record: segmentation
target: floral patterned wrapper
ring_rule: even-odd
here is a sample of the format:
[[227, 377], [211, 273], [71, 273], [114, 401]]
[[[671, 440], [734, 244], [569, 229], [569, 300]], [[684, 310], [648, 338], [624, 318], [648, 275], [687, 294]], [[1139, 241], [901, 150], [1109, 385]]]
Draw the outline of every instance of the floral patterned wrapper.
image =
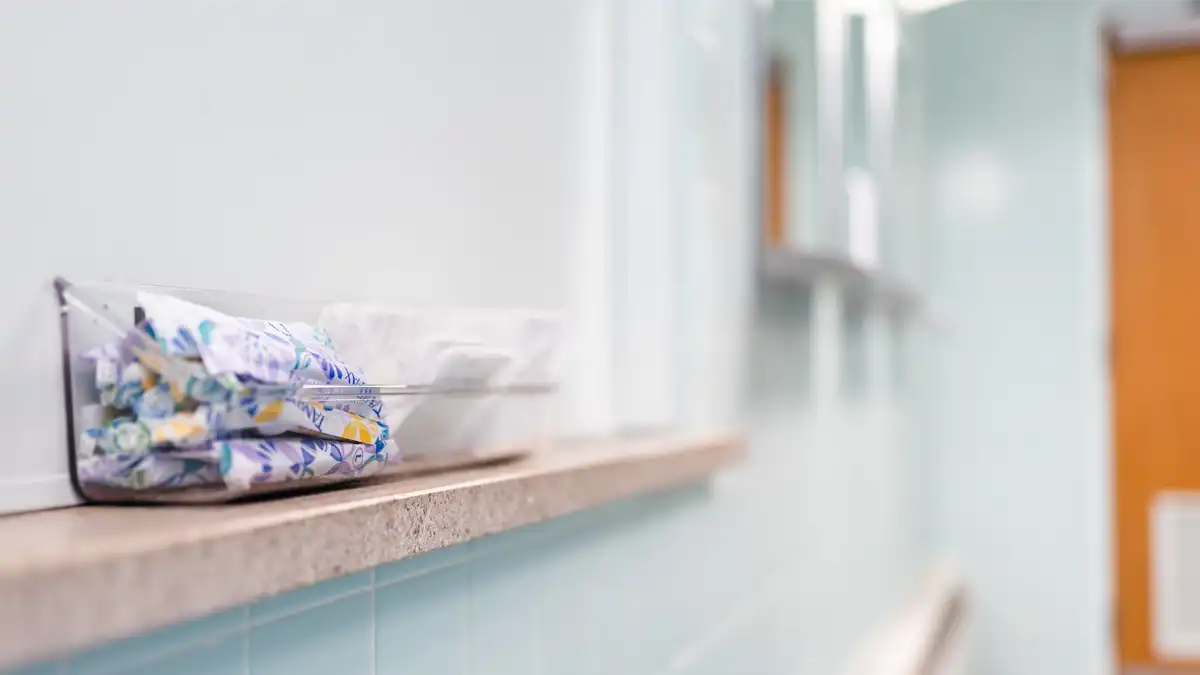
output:
[[[147, 367], [129, 350], [123, 348], [123, 344], [109, 344], [85, 353], [83, 357], [93, 363], [96, 371], [96, 384], [102, 404], [124, 410], [132, 409], [141, 417], [168, 417], [180, 406], [190, 402], [226, 403], [238, 397], [247, 388], [237, 377], [229, 375], [210, 376], [198, 360], [174, 359], [172, 376], [164, 376]], [[275, 396], [287, 396], [295, 393], [295, 385], [275, 387]]]
[[253, 430], [262, 435], [271, 436], [294, 433], [373, 445], [387, 438], [387, 425], [321, 403], [292, 400], [261, 401], [254, 399], [246, 399], [233, 406], [202, 405], [191, 411], [177, 412], [165, 417], [117, 417], [100, 426], [100, 434], [87, 434], [85, 442], [91, 444], [84, 450], [89, 454], [99, 451], [125, 455], [145, 453], [156, 447], [169, 446], [180, 448], [193, 447], [208, 441], [242, 431]]
[[301, 322], [275, 322], [231, 317], [213, 309], [165, 295], [139, 292], [136, 299], [145, 312], [147, 330], [168, 356], [199, 357], [209, 375], [233, 374], [262, 383], [315, 383], [357, 385], [365, 384], [361, 370], [346, 363], [336, 353], [326, 331]]
[[[169, 330], [174, 338], [155, 337], [155, 343], [161, 347], [162, 354], [147, 354], [135, 347], [145, 340], [132, 334], [122, 341], [91, 350], [83, 356], [94, 364], [101, 403], [119, 409], [132, 409], [139, 418], [167, 417], [180, 410], [190, 409], [198, 403], [225, 404], [233, 408], [249, 399], [269, 401], [294, 397], [298, 386], [308, 384], [366, 386], [360, 369], [347, 364], [338, 356], [326, 332], [303, 323], [279, 323], [236, 318], [169, 296], [142, 292], [137, 295], [146, 312], [146, 325], [154, 336]], [[379, 396], [366, 394], [320, 405], [321, 410], [342, 410], [370, 420], [383, 420], [383, 405]], [[169, 360], [171, 368], [157, 368], [147, 361]]]
[[385, 443], [374, 445], [338, 442], [314, 438], [301, 440], [284, 438], [270, 439], [242, 439], [220, 442], [221, 468], [226, 484], [235, 489], [247, 489], [254, 484], [283, 482], [311, 478], [359, 478], [374, 475], [382, 471], [388, 460], [389, 446]]
[[160, 450], [134, 455], [112, 453], [95, 455], [80, 461], [78, 468], [82, 481], [111, 487], [133, 489], [168, 489], [222, 485], [235, 492], [246, 492], [256, 485], [320, 478], [338, 480], [367, 477], [379, 473], [387, 462], [389, 446], [385, 443], [374, 445], [339, 442], [315, 438], [278, 437], [274, 438], [242, 438], [213, 441], [192, 448]]
[[[299, 480], [307, 478], [346, 479], [374, 473], [388, 460], [389, 434], [380, 397], [370, 394], [360, 370], [342, 361], [324, 331], [302, 323], [281, 323], [238, 318], [169, 296], [142, 292], [137, 297], [146, 321], [119, 341], [89, 351], [84, 357], [94, 364], [100, 401], [107, 413], [83, 433], [77, 465], [82, 481], [133, 489], [161, 489], [200, 486], [242, 491], [256, 484]], [[300, 386], [306, 384], [364, 386], [363, 394], [347, 395], [329, 403], [296, 398]]]

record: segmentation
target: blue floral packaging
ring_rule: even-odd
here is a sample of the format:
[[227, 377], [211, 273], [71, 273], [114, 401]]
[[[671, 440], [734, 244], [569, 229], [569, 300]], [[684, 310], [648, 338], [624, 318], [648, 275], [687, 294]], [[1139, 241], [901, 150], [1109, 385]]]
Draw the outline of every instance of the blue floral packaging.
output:
[[[88, 350], [82, 357], [94, 366], [96, 391], [103, 413], [80, 434], [76, 453], [78, 481], [113, 489], [167, 491], [207, 487], [237, 495], [265, 486], [304, 481], [321, 484], [376, 475], [387, 464], [391, 448], [382, 402], [365, 382], [361, 370], [343, 360], [324, 331], [303, 322], [278, 322], [239, 318], [165, 294], [138, 292], [135, 299], [144, 321], [121, 338]], [[325, 400], [304, 396], [306, 385], [322, 385], [347, 393]]]

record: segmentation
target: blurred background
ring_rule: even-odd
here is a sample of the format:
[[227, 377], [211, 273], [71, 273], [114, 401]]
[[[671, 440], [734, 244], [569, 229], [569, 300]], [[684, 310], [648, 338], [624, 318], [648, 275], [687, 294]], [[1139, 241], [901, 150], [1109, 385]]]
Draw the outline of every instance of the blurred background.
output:
[[[389, 298], [435, 305], [530, 307], [567, 313], [573, 348], [559, 428], [565, 437], [661, 428], [745, 433], [750, 459], [709, 486], [636, 501], [571, 523], [570, 540], [546, 539], [513, 558], [482, 563], [499, 575], [471, 592], [477, 627], [453, 643], [475, 654], [473, 673], [877, 673], [922, 672], [1073, 675], [1200, 670], [1200, 501], [1200, 461], [1185, 434], [1200, 396], [1193, 302], [1200, 250], [1200, 50], [1200, 7], [1178, 0], [685, 0], [413, 2], [6, 2], [0, 6], [0, 358], [9, 384], [0, 395], [13, 449], [0, 448], [16, 475], [0, 485], [20, 509], [70, 503], [61, 457], [22, 452], [62, 420], [57, 388], [14, 384], [47, 381], [61, 358], [48, 284], [55, 274], [312, 298]], [[420, 605], [434, 617], [453, 592], [428, 580]], [[905, 636], [914, 615], [939, 617], [933, 642]], [[939, 644], [918, 672], [888, 665]], [[537, 642], [532, 662], [500, 646], [518, 639]], [[424, 635], [415, 619], [406, 653], [448, 636]]]

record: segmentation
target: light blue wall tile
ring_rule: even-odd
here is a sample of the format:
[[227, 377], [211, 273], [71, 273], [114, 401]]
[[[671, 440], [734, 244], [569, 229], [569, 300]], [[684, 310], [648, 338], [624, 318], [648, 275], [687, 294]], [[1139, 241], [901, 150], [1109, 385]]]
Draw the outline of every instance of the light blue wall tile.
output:
[[544, 550], [540, 547], [519, 547], [476, 559], [470, 567], [470, 593], [466, 633], [468, 637], [468, 659], [471, 672], [493, 675], [522, 675], [536, 671], [537, 647], [536, 618], [539, 610], [541, 581], [544, 568], [542, 564]]
[[371, 571], [366, 571], [326, 581], [260, 601], [250, 607], [250, 618], [252, 623], [261, 623], [292, 614], [325, 603], [354, 592], [367, 589], [371, 583]]
[[770, 635], [774, 661], [780, 673], [794, 673], [811, 672], [805, 666], [804, 658], [808, 653], [802, 649], [802, 639], [806, 632], [804, 624], [803, 599], [800, 593], [793, 590], [789, 590], [772, 599], [772, 605], [765, 629]]
[[468, 542], [458, 545], [435, 550], [394, 563], [382, 565], [376, 568], [376, 585], [385, 585], [399, 580], [411, 578], [433, 570], [462, 563], [470, 557], [472, 551]]
[[[597, 672], [643, 672], [647, 667], [645, 641], [647, 628], [653, 620], [639, 613], [642, 608], [640, 601], [641, 589], [637, 578], [639, 566], [623, 558], [628, 552], [629, 535], [623, 527], [615, 525], [613, 535], [608, 541], [600, 543], [593, 555], [599, 560], [579, 564], [576, 571], [590, 571], [595, 575], [593, 584], [603, 592], [591, 596], [591, 620], [595, 622], [596, 646], [598, 657]], [[569, 607], [561, 607], [559, 611], [569, 613]], [[548, 589], [547, 593], [554, 593], [554, 589]], [[609, 671], [610, 666], [616, 670]]]
[[122, 672], [138, 664], [153, 661], [173, 653], [241, 633], [246, 625], [247, 610], [244, 606], [121, 641], [101, 646], [78, 654], [70, 660], [70, 672], [74, 675], [102, 675]]
[[371, 660], [373, 644], [371, 592], [363, 592], [308, 611], [252, 628], [250, 634], [250, 675], [369, 675], [373, 672]]
[[658, 572], [662, 577], [659, 600], [660, 612], [667, 627], [663, 632], [664, 648], [669, 656], [693, 641], [712, 624], [725, 618], [735, 604], [751, 590], [768, 581], [759, 568], [757, 578], [750, 579], [742, 573], [754, 544], [752, 517], [731, 524], [730, 511], [736, 512], [730, 499], [719, 509], [707, 490], [697, 487], [679, 493], [649, 535], [654, 543]]
[[768, 666], [763, 656], [752, 649], [750, 643], [743, 642], [740, 636], [733, 636], [713, 646], [711, 650], [704, 653], [701, 658], [683, 671], [687, 675], [739, 675], [743, 673], [752, 673], [756, 675], [769, 675]]
[[612, 534], [597, 541], [598, 567], [585, 562], [581, 566], [602, 579], [609, 596], [599, 599], [596, 621], [603, 646], [619, 645], [622, 669], [632, 672], [660, 672], [666, 668], [674, 654], [689, 642], [708, 618], [699, 611], [706, 605], [700, 600], [710, 597], [715, 586], [711, 580], [697, 574], [703, 563], [700, 546], [708, 535], [692, 528], [694, 510], [702, 506], [707, 498], [704, 487], [689, 486], [631, 501], [623, 511], [615, 512], [609, 524]]
[[244, 663], [246, 659], [244, 635], [238, 635], [208, 645], [174, 654], [160, 660], [122, 672], [121, 675], [245, 675]]
[[[743, 674], [764, 675], [793, 675], [818, 671], [796, 670], [789, 661], [778, 652], [775, 644], [776, 636], [770, 627], [773, 622], [771, 608], [763, 606], [755, 613], [740, 616], [731, 624], [717, 625], [704, 636], [687, 655], [689, 660], [680, 664], [685, 675], [739, 675]], [[844, 662], [849, 663], [851, 655], [847, 654]]]
[[608, 649], [601, 649], [597, 613], [603, 610], [603, 604], [595, 597], [602, 591], [587, 584], [559, 584], [544, 590], [536, 628], [538, 654], [537, 659], [542, 675], [596, 675], [609, 672], [622, 672], [620, 654], [616, 652], [619, 645], [607, 645]]
[[[771, 504], [729, 485], [719, 495], [703, 484], [632, 500], [554, 521], [552, 527], [523, 529], [482, 542], [468, 556], [461, 547], [391, 567], [402, 570], [382, 577], [391, 581], [374, 591], [375, 630], [372, 634], [369, 574], [351, 575], [258, 603], [224, 627], [238, 637], [243, 617], [254, 624], [249, 640], [250, 675], [327, 673], [350, 675], [371, 673], [371, 653], [378, 675], [436, 674], [445, 675], [487, 674], [587, 675], [666, 672], [672, 663], [709, 638], [714, 626], [771, 579], [764, 571], [788, 565], [759, 556], [750, 524], [757, 512]], [[699, 674], [793, 672], [784, 667], [801, 662], [793, 651], [780, 651], [781, 636], [794, 640], [802, 625], [790, 621], [769, 623], [722, 638], [689, 665], [687, 672]], [[126, 655], [147, 639], [164, 638], [152, 663], [171, 663], [173, 668], [203, 668], [222, 675], [237, 662], [237, 652], [192, 647], [196, 665], [180, 660], [179, 644], [193, 645], [222, 632], [219, 615], [98, 651]], [[134, 667], [149, 675], [144, 655], [100, 672], [125, 675]], [[112, 665], [93, 657], [84, 666]]]
[[656, 585], [663, 577], [653, 556], [646, 534], [648, 526], [643, 514], [627, 514], [612, 523], [613, 536], [599, 544], [595, 553], [599, 558], [595, 566], [584, 561], [578, 568], [595, 574], [605, 593], [595, 599], [595, 622], [603, 673], [610, 664], [623, 672], [640, 673], [662, 671], [666, 657], [662, 644], [662, 626], [652, 614], [659, 590]]
[[469, 589], [470, 569], [461, 565], [429, 573], [421, 577], [379, 588], [375, 593], [376, 655], [376, 675], [462, 675], [466, 673], [465, 640], [466, 601]]
[[[1099, 2], [962, 2], [922, 18], [927, 171], [929, 176], [930, 280], [939, 313], [952, 318], [954, 339], [936, 342], [922, 371], [928, 379], [928, 454], [931, 531], [937, 546], [961, 564], [977, 603], [975, 652], [982, 675], [1033, 672], [1079, 675], [1110, 671], [1111, 645], [1109, 564], [1108, 451], [1107, 255], [1104, 43]], [[1015, 556], [1010, 552], [1036, 548], [1038, 556]]]
[[660, 538], [669, 532], [661, 521], [652, 521], [627, 524], [629, 531], [623, 539], [621, 548], [626, 559], [638, 559], [638, 564], [629, 566], [617, 581], [621, 594], [623, 616], [617, 617], [630, 633], [624, 637], [630, 651], [627, 655], [629, 667], [639, 672], [658, 672], [665, 669], [676, 649], [682, 646], [686, 635], [692, 632], [692, 620], [678, 603], [680, 597], [677, 591], [684, 579], [690, 578], [687, 568], [678, 566], [679, 561], [673, 549], [679, 543], [669, 538]]
[[564, 528], [564, 523], [570, 520], [569, 516], [535, 523], [497, 534], [485, 536], [470, 542], [471, 556], [486, 556], [496, 552], [541, 545], [551, 540], [555, 534]]
[[4, 675], [61, 675], [66, 672], [65, 665], [58, 662], [44, 662], [26, 666], [11, 670], [6, 670], [2, 671]]
[[618, 581], [634, 561], [621, 561], [612, 554], [614, 540], [622, 536], [624, 518], [620, 512], [609, 508], [573, 517], [566, 533], [538, 552], [543, 569], [537, 625], [540, 671], [542, 675], [594, 675], [629, 672], [625, 665], [625, 648], [628, 625], [623, 607], [622, 588]]
[[[747, 622], [743, 629], [735, 634], [733, 639], [739, 642], [744, 653], [735, 656], [742, 661], [743, 669], [734, 672], [751, 672], [757, 675], [789, 675], [795, 671], [791, 669], [792, 659], [787, 650], [787, 645], [778, 643], [780, 636], [776, 629], [774, 606], [764, 606], [759, 609], [759, 614]], [[852, 654], [847, 656], [848, 662], [854, 659]]]

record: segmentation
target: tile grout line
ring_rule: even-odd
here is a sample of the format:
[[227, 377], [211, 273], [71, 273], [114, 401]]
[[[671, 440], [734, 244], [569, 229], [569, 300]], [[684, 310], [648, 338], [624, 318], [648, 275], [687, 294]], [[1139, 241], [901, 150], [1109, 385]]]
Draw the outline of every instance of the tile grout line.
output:
[[373, 588], [370, 585], [344, 592], [321, 600], [314, 601], [264, 619], [254, 620], [248, 603], [241, 608], [242, 619], [236, 627], [215, 630], [207, 635], [180, 642], [149, 654], [144, 658], [134, 660], [123, 667], [102, 670], [96, 675], [113, 675], [128, 670], [152, 664], [206, 646], [211, 646], [238, 635], [242, 635], [242, 675], [250, 675], [250, 635], [253, 628], [260, 627], [332, 604], [368, 592], [372, 593], [372, 608], [374, 607]]
[[205, 635], [172, 644], [146, 654], [143, 658], [133, 659], [130, 663], [112, 668], [98, 670], [96, 675], [116, 675], [122, 672], [145, 666], [207, 646], [211, 646], [237, 636], [242, 636], [243, 670], [244, 675], [249, 675], [250, 632], [254, 628], [259, 627], [322, 607], [329, 604], [355, 596], [370, 590], [368, 586], [349, 591], [321, 600], [311, 602], [263, 620], [253, 620], [249, 602], [240, 608], [242, 617], [237, 626], [217, 629]]
[[473, 621], [474, 617], [475, 591], [476, 578], [478, 570], [472, 565], [465, 572], [465, 591], [457, 598], [461, 603], [458, 608], [457, 645], [460, 672], [464, 675], [472, 675], [473, 657], [471, 646], [475, 630]]
[[376, 592], [376, 571], [377, 567], [372, 567], [370, 570], [368, 590], [370, 594], [369, 601], [370, 623], [370, 675], [377, 675], [378, 667], [378, 638]]
[[[460, 565], [480, 560], [497, 554], [510, 552], [518, 548], [544, 544], [560, 536], [560, 532], [546, 532], [521, 542], [515, 542], [500, 544], [494, 544], [484, 550], [465, 553], [461, 556], [449, 561], [410, 572], [382, 582], [377, 581], [373, 583], [374, 588], [381, 589], [420, 577], [430, 573], [442, 571]], [[455, 544], [455, 546], [475, 546], [482, 539], [489, 536], [499, 536], [503, 537], [512, 530], [487, 535]], [[396, 561], [396, 563], [412, 559], [444, 549], [433, 549]], [[394, 563], [384, 563], [371, 569], [372, 573], [380, 566]], [[531, 524], [533, 526], [555, 519], [550, 519]]]
[[115, 675], [132, 670], [154, 664], [169, 658], [207, 647], [215, 646], [221, 642], [240, 635], [249, 635], [243, 623], [235, 627], [217, 629], [206, 635], [183, 641], [167, 646], [156, 651], [151, 651], [140, 658], [131, 659], [128, 663], [120, 664], [114, 667], [97, 669], [93, 675]]
[[243, 625], [242, 644], [242, 671], [243, 675], [251, 675], [250, 653], [251, 651], [251, 617], [250, 604], [243, 605], [243, 617], [242, 621]]
[[533, 608], [529, 618], [532, 624], [530, 629], [533, 654], [533, 670], [535, 675], [544, 675], [544, 653], [543, 630], [544, 602], [547, 592], [544, 578], [539, 574], [533, 580], [533, 597], [528, 599]]
[[[121, 666], [98, 670], [96, 675], [116, 675], [124, 671], [153, 664], [166, 659], [241, 635], [243, 656], [241, 672], [245, 675], [250, 675], [249, 653], [251, 629], [296, 616], [369, 591], [372, 595], [372, 607], [374, 607], [374, 581], [366, 586], [342, 592], [332, 596], [306, 603], [263, 619], [256, 619], [252, 616], [249, 602], [240, 608], [242, 617], [237, 626], [217, 629], [205, 635], [163, 646]], [[386, 583], [383, 587], [417, 578], [425, 574], [449, 568], [466, 561], [467, 558], [420, 571]], [[69, 656], [56, 661], [59, 675], [69, 675]], [[374, 579], [374, 567], [370, 571], [370, 577]], [[118, 643], [120, 639], [108, 643]]]
[[668, 673], [681, 673], [698, 662], [745, 624], [774, 607], [784, 599], [797, 583], [790, 575], [782, 575], [783, 579], [778, 579], [738, 605], [724, 618], [712, 624], [710, 629], [703, 632], [673, 656], [668, 667]]
[[322, 599], [311, 601], [305, 604], [279, 612], [268, 617], [260, 619], [250, 619], [248, 627], [253, 628], [265, 626], [278, 621], [294, 617], [301, 614], [312, 611], [331, 604], [372, 591], [371, 585], [365, 586], [342, 592]]
[[[241, 619], [237, 627], [217, 629], [205, 635], [166, 646], [120, 667], [99, 670], [97, 675], [117, 675], [122, 672], [145, 666], [241, 635], [242, 639], [242, 675], [251, 675], [250, 660], [250, 635], [252, 629], [301, 614], [366, 592], [370, 593], [370, 602], [372, 613], [372, 653], [374, 657], [378, 639], [375, 622], [375, 591], [459, 566], [483, 560], [494, 555], [513, 551], [519, 548], [544, 544], [556, 538], [560, 533], [552, 531], [534, 536], [524, 541], [495, 544], [481, 551], [473, 551], [441, 564], [429, 566], [381, 583], [376, 574], [377, 566], [369, 568], [369, 581], [367, 585], [304, 604], [262, 619], [254, 619], [251, 609], [252, 600], [241, 607]], [[57, 675], [70, 675], [70, 656], [55, 661]], [[476, 544], [482, 537], [458, 545]], [[414, 558], [434, 551], [427, 551], [409, 557]], [[377, 667], [373, 658], [372, 675]], [[506, 535], [502, 532], [486, 536]], [[108, 643], [121, 642], [121, 638]]]
[[477, 557], [473, 555], [464, 555], [463, 557], [437, 565], [433, 565], [426, 568], [419, 569], [382, 582], [377, 581], [374, 585], [375, 590], [381, 590], [391, 586], [409, 581], [434, 573], [439, 572], [468, 563]]

